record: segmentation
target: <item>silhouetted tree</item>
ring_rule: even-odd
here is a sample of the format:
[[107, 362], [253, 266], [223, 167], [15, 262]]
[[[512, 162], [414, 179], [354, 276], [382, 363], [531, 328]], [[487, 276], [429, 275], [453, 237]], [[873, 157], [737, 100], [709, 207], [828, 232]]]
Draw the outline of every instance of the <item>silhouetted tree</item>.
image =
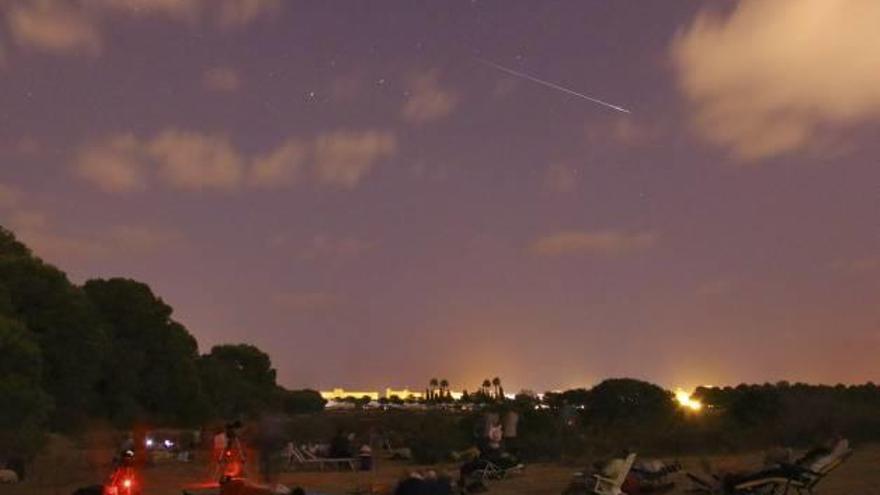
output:
[[292, 414], [300, 414], [320, 412], [325, 408], [327, 402], [317, 391], [310, 389], [283, 391], [283, 407], [285, 413]]
[[133, 280], [117, 278], [106, 280], [90, 280], [82, 287], [102, 317], [109, 334], [110, 350], [100, 386], [111, 417], [129, 422], [144, 413], [150, 418], [194, 423], [205, 419], [211, 411], [197, 372], [198, 350], [196, 340], [182, 325], [171, 319], [173, 309], [156, 296], [147, 285]]
[[0, 227], [0, 292], [7, 317], [17, 320], [33, 335], [42, 355], [42, 371], [40, 380], [43, 389], [53, 397], [55, 404], [53, 421], [56, 426], [70, 425], [91, 415], [101, 414], [98, 385], [108, 344], [105, 329], [97, 312], [81, 289], [71, 284], [63, 272], [37, 258], [7, 230]]
[[0, 457], [5, 458], [12, 455], [29, 457], [34, 454], [39, 446], [52, 404], [51, 398], [41, 387], [42, 362], [40, 349], [36, 341], [23, 325], [5, 317], [0, 317], [0, 396], [4, 402], [0, 410]]
[[271, 407], [278, 396], [276, 384], [276, 371], [272, 368], [269, 356], [254, 346], [243, 344], [236, 345], [222, 345], [213, 347], [210, 353], [201, 357], [198, 364], [203, 384], [217, 412], [223, 417], [231, 418], [241, 415], [252, 415], [262, 409]]

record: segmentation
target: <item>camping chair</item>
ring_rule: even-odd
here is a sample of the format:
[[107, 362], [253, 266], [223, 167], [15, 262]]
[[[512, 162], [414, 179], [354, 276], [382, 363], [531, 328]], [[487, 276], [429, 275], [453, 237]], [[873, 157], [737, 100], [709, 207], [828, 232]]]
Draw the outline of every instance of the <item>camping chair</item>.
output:
[[838, 448], [829, 453], [810, 461], [802, 459], [793, 464], [781, 464], [777, 466], [736, 478], [731, 482], [726, 482], [717, 476], [713, 475], [709, 478], [700, 477], [692, 473], [686, 474], [696, 485], [694, 491], [708, 493], [733, 495], [748, 494], [787, 495], [793, 491], [799, 494], [812, 494], [815, 487], [822, 479], [839, 466], [853, 453], [844, 443], [842, 448]]
[[632, 467], [636, 457], [636, 453], [631, 453], [625, 458], [623, 465], [614, 478], [609, 478], [595, 473], [593, 476], [596, 482], [592, 492], [598, 495], [623, 495], [621, 488], [629, 473]]
[[761, 471], [744, 476], [732, 484], [726, 482], [714, 474], [706, 478], [689, 472], [685, 474], [695, 484], [690, 491], [700, 493], [732, 495], [773, 495], [781, 492], [781, 488], [788, 482], [788, 477], [776, 469]]
[[352, 471], [356, 470], [358, 459], [353, 457], [349, 458], [329, 458], [319, 457], [307, 450], [294, 447], [290, 450], [291, 456], [289, 460], [288, 468], [296, 465], [303, 466], [317, 466], [322, 472], [326, 465], [337, 467], [348, 466]]
[[525, 468], [524, 464], [519, 463], [513, 466], [503, 468], [494, 462], [486, 459], [481, 459], [482, 466], [476, 469], [472, 472], [472, 476], [480, 478], [482, 481], [497, 480], [503, 479], [512, 475], [521, 474]]
[[788, 494], [791, 489], [800, 495], [805, 494], [812, 494], [817, 484], [823, 480], [826, 476], [839, 467], [853, 454], [853, 450], [848, 447], [837, 452], [833, 452], [821, 459], [821, 464], [817, 462], [813, 463], [811, 467], [806, 467], [795, 465], [785, 467], [791, 470], [792, 474], [785, 484], [784, 494]]

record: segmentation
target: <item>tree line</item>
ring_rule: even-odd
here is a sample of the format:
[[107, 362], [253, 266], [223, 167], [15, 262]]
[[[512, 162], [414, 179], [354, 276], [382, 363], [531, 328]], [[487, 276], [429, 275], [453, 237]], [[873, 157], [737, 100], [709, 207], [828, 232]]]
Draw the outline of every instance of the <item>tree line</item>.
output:
[[173, 310], [144, 283], [121, 278], [89, 280], [81, 286], [73, 285], [62, 271], [38, 258], [8, 230], [0, 228], [0, 395], [5, 404], [0, 410], [0, 455], [5, 451], [27, 452], [33, 450], [41, 432], [48, 427], [57, 430], [73, 429], [88, 419], [101, 418], [123, 426], [141, 420], [164, 424], [193, 425], [214, 418], [244, 417], [269, 409], [301, 413], [323, 409], [324, 401], [316, 391], [287, 391], [276, 383], [276, 372], [267, 354], [250, 344], [219, 345], [200, 356], [196, 340], [186, 327], [172, 318]]

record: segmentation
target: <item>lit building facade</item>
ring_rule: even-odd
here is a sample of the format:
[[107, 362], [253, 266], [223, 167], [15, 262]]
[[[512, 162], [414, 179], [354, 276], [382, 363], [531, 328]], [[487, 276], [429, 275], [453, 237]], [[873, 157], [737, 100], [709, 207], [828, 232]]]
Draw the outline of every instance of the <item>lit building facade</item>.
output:
[[371, 391], [352, 391], [341, 388], [335, 388], [330, 391], [321, 391], [320, 393], [321, 397], [328, 401], [333, 400], [344, 399], [350, 397], [359, 398], [367, 397], [373, 401], [377, 401], [379, 398], [379, 392]]

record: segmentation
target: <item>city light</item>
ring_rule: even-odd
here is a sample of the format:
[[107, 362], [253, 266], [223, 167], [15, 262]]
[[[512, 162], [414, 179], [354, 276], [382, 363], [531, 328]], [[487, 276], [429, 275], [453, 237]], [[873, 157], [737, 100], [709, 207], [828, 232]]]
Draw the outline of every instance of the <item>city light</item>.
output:
[[700, 412], [703, 408], [703, 404], [699, 400], [692, 398], [690, 393], [687, 392], [680, 388], [677, 388], [675, 392], [675, 398], [679, 405], [684, 408], [694, 412]]

